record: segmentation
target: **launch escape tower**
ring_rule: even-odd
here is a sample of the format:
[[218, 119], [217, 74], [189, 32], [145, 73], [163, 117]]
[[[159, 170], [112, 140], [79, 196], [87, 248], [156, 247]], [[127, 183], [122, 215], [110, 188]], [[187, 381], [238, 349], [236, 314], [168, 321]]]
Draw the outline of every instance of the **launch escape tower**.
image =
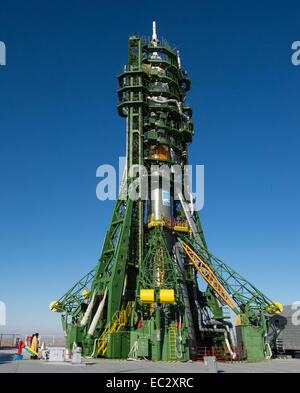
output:
[[[268, 343], [264, 340], [268, 330], [268, 314], [280, 312], [280, 303], [274, 303], [236, 272], [208, 251], [198, 214], [194, 209], [192, 197], [188, 190], [189, 180], [184, 168], [188, 163], [188, 145], [193, 138], [192, 108], [184, 102], [190, 87], [190, 80], [186, 71], [182, 69], [179, 52], [172, 49], [165, 40], [159, 41], [156, 34], [156, 27], [154, 21], [152, 40], [135, 35], [129, 37], [128, 65], [118, 79], [120, 87], [118, 91], [119, 101], [118, 114], [126, 119], [127, 142], [126, 147], [126, 168], [104, 242], [98, 265], [78, 282], [60, 299], [50, 304], [50, 310], [62, 313], [62, 323], [69, 349], [75, 344], [82, 347], [84, 356], [115, 358], [146, 358], [152, 360], [186, 361], [194, 357], [199, 345], [207, 346], [226, 345], [233, 358], [238, 338], [246, 350], [248, 360], [261, 360], [270, 355]], [[231, 309], [235, 315], [236, 337], [226, 311]], [[208, 288], [204, 291], [200, 291], [197, 279], [205, 280]], [[138, 199], [132, 198], [131, 189], [140, 192]]]

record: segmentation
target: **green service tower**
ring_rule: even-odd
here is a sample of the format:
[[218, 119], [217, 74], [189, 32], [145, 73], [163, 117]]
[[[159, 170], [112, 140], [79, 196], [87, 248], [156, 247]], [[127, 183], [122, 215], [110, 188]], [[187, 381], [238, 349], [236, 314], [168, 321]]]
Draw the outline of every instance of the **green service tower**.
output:
[[[98, 265], [78, 282], [60, 299], [50, 304], [50, 310], [62, 313], [63, 328], [66, 334], [67, 348], [72, 349], [74, 345], [81, 346], [84, 356], [129, 359], [145, 358], [150, 360], [183, 361], [196, 358], [198, 347], [211, 348], [221, 346], [227, 348], [227, 354], [234, 360], [237, 345], [244, 347], [248, 360], [259, 360], [271, 356], [265, 338], [268, 328], [268, 314], [278, 312], [280, 307], [271, 301], [242, 277], [208, 251], [198, 215], [194, 208], [194, 200], [189, 189], [188, 164], [188, 144], [192, 142], [193, 133], [192, 109], [186, 102], [186, 95], [190, 88], [190, 80], [186, 71], [182, 69], [179, 52], [171, 48], [165, 40], [158, 40], [154, 21], [152, 38], [146, 39], [135, 34], [129, 38], [128, 65], [118, 77], [119, 85], [118, 95], [120, 102], [118, 109], [119, 115], [126, 119], [126, 165], [118, 196], [104, 242]], [[236, 314], [236, 335], [233, 329], [228, 310]], [[205, 280], [207, 287], [203, 292], [199, 290], [198, 280]]]

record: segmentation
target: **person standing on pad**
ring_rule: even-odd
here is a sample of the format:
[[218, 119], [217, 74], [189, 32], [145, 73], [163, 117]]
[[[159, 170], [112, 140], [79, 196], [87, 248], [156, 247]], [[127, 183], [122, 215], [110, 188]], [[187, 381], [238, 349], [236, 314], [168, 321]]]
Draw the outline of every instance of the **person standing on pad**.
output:
[[[31, 342], [31, 349], [37, 353], [38, 353], [39, 344], [38, 337], [38, 335], [40, 334], [37, 333], [33, 334]], [[37, 356], [32, 354], [31, 359], [37, 359]]]

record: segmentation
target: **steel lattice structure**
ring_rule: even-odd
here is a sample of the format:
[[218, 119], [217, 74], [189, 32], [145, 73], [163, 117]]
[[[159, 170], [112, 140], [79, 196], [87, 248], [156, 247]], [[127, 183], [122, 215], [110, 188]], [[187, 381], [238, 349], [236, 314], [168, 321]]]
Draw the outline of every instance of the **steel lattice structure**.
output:
[[[237, 325], [249, 360], [259, 360], [268, 355], [264, 336], [268, 325], [266, 313], [278, 312], [279, 308], [251, 284], [223, 262], [208, 251], [198, 214], [193, 208], [193, 201], [190, 194], [182, 191], [190, 186], [184, 167], [188, 164], [188, 144], [192, 142], [194, 131], [191, 106], [186, 103], [186, 96], [191, 84], [187, 71], [182, 69], [179, 52], [171, 48], [165, 40], [158, 41], [154, 22], [152, 39], [147, 40], [137, 35], [129, 36], [128, 64], [118, 78], [119, 85], [118, 94], [120, 102], [117, 108], [119, 115], [126, 119], [126, 169], [104, 242], [98, 265], [59, 300], [51, 303], [51, 309], [62, 313], [63, 326], [67, 336], [67, 347], [71, 349], [74, 343], [82, 347], [84, 355], [114, 358], [140, 357], [156, 360], [185, 361], [193, 357], [198, 345], [212, 345], [225, 344], [233, 356], [236, 345], [232, 324], [226, 319], [223, 309], [226, 304], [231, 306], [237, 317]], [[200, 291], [197, 281], [197, 272], [201, 273], [208, 283], [206, 292]], [[139, 195], [133, 199], [134, 192]]]

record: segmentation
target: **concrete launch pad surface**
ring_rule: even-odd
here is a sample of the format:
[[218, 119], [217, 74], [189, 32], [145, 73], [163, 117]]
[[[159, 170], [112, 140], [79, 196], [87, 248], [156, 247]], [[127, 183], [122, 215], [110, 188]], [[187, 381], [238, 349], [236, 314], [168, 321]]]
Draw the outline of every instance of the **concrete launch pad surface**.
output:
[[[133, 361], [127, 361], [96, 359], [83, 359], [81, 364], [73, 365], [68, 362], [60, 363], [62, 364], [47, 362], [40, 360], [31, 360], [29, 354], [24, 353], [24, 360], [13, 360], [15, 350], [0, 350], [0, 373], [107, 373], [151, 373], [175, 374], [182, 373], [206, 373], [210, 370], [202, 363], [193, 362], [181, 363], [155, 362], [145, 360]], [[240, 363], [236, 364], [224, 363], [217, 363], [217, 369], [219, 373], [300, 373], [300, 357], [293, 359], [276, 359], [268, 361], [256, 363]]]

